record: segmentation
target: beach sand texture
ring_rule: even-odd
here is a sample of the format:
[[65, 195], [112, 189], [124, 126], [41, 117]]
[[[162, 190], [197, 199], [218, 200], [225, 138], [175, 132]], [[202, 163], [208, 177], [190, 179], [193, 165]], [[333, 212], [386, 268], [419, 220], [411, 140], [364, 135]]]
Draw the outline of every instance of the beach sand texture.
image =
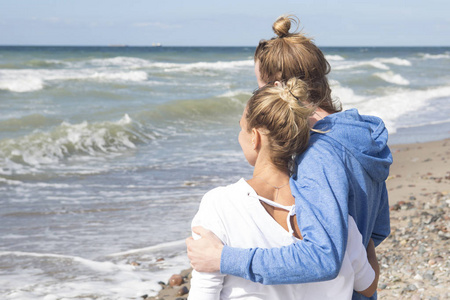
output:
[[[450, 299], [450, 213], [450, 139], [440, 141], [402, 145], [395, 145], [391, 147], [394, 160], [387, 183], [389, 193], [391, 216], [391, 234], [377, 249], [377, 254], [381, 269], [381, 273], [378, 287], [378, 299], [427, 299], [431, 300], [444, 299]], [[157, 296], [146, 298], [151, 299], [177, 300], [187, 299], [188, 294], [184, 294], [189, 288], [190, 270], [186, 270], [181, 273], [185, 282], [180, 286], [171, 287], [168, 283], [160, 283], [163, 288]]]

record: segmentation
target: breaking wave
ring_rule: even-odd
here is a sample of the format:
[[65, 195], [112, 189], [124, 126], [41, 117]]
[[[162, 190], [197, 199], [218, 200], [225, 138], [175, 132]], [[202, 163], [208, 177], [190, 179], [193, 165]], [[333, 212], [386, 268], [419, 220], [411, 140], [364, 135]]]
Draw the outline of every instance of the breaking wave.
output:
[[406, 79], [402, 77], [402, 76], [391, 71], [387, 71], [389, 72], [379, 73], [374, 73], [374, 77], [375, 76], [387, 82], [392, 83], [398, 85], [408, 85], [411, 83]]
[[[56, 164], [64, 160], [68, 160], [85, 156], [94, 157], [109, 155], [119, 154], [128, 149], [134, 149], [138, 143], [144, 143], [157, 137], [156, 133], [141, 131], [138, 124], [132, 121], [127, 114], [122, 119], [116, 122], [100, 122], [94, 123], [84, 122], [77, 124], [71, 124], [64, 122], [52, 130], [45, 132], [36, 131], [28, 135], [13, 139], [0, 140], [0, 164], [4, 166], [0, 170], [5, 175], [12, 173], [11, 165], [19, 165], [33, 167], [38, 167], [41, 165]], [[13, 168], [16, 170], [21, 168]]]

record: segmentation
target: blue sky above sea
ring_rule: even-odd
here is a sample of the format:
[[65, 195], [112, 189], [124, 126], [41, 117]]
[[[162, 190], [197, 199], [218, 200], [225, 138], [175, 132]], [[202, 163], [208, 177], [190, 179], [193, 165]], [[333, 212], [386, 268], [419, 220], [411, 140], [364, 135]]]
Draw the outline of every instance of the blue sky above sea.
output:
[[99, 0], [95, 1], [49, 0], [1, 0], [0, 5], [0, 45], [115, 45], [148, 46], [158, 42], [165, 46], [255, 46], [261, 38], [269, 38], [273, 36], [271, 26], [278, 16], [284, 14], [295, 14], [300, 18], [303, 31], [314, 38], [319, 46], [450, 46], [450, 20], [448, 16], [450, 2], [442, 0], [422, 1], [418, 0], [380, 1], [238, 1], [148, 1]]

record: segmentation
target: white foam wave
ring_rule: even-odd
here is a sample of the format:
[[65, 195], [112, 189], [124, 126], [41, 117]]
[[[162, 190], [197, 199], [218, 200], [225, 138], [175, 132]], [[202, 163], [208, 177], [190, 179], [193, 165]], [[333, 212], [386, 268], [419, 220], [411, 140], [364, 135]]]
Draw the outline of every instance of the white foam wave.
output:
[[199, 62], [187, 64], [169, 63], [155, 63], [151, 65], [154, 67], [160, 68], [167, 72], [184, 72], [200, 70], [226, 70], [240, 68], [246, 68], [255, 66], [253, 60], [243, 60], [239, 61], [232, 61], [226, 62], [222, 61], [212, 62]]
[[382, 62], [381, 63], [387, 64], [391, 64], [401, 66], [411, 66], [412, 64], [409, 60], [396, 57], [391, 57], [393, 58], [376, 58], [372, 61]]
[[0, 76], [0, 90], [8, 90], [12, 92], [18, 92], [18, 93], [38, 91], [44, 88], [44, 84], [42, 79], [37, 77], [28, 76], [14, 77], [15, 76], [10, 77], [6, 77]]
[[185, 241], [184, 239], [182, 240], [174, 241], [160, 244], [148, 247], [138, 249], [134, 249], [122, 252], [115, 253], [107, 255], [107, 256], [112, 257], [121, 256], [125, 256], [138, 253], [149, 252], [158, 251], [168, 249], [184, 249], [185, 245]]
[[345, 58], [339, 55], [325, 55], [325, 58], [329, 61], [341, 61], [345, 60]]
[[44, 257], [52, 258], [70, 260], [81, 264], [95, 271], [100, 272], [112, 272], [120, 270], [121, 271], [131, 271], [135, 268], [131, 265], [118, 265], [108, 261], [102, 262], [95, 261], [75, 256], [45, 253], [24, 252], [18, 251], [4, 251], [0, 252], [0, 256], [4, 256], [8, 255], [33, 257], [46, 258]]
[[449, 119], [436, 121], [432, 121], [424, 123], [418, 123], [406, 125], [403, 125], [402, 128], [414, 128], [431, 125], [438, 125], [450, 123], [450, 117]]
[[218, 97], [235, 98], [234, 97], [242, 95], [249, 96], [251, 95], [251, 91], [247, 90], [232, 90], [219, 95]]
[[146, 71], [128, 71], [106, 70], [86, 69], [76, 70], [68, 69], [60, 70], [38, 69], [24, 69], [18, 70], [8, 69], [0, 70], [0, 89], [7, 90], [14, 92], [30, 92], [40, 90], [45, 86], [45, 84], [53, 81], [74, 80], [97, 80], [109, 82], [123, 81], [128, 82], [141, 82], [147, 80], [148, 77]]
[[369, 61], [362, 61], [360, 62], [350, 61], [338, 64], [333, 66], [333, 70], [346, 70], [355, 68], [368, 67], [384, 70], [388, 70], [391, 68], [385, 64], [379, 61], [376, 61], [373, 60]]
[[333, 70], [345, 70], [359, 68], [366, 68], [366, 67], [379, 69], [382, 70], [388, 70], [391, 68], [387, 65], [407, 66], [411, 66], [413, 64], [409, 60], [396, 57], [389, 58], [375, 58], [371, 60], [363, 61], [341, 61], [337, 60], [333, 65]]
[[[385, 96], [371, 98], [352, 106], [359, 109], [360, 113], [378, 116], [383, 119], [390, 133], [396, 132], [401, 117], [421, 110], [433, 99], [444, 97], [450, 98], [450, 87], [447, 86], [424, 90], [404, 90], [400, 89], [397, 93], [393, 92]], [[409, 126], [407, 122], [403, 121], [402, 127], [405, 126]], [[413, 118], [409, 124], [415, 124], [415, 120]]]
[[389, 72], [379, 73], [374, 73], [374, 77], [375, 76], [387, 82], [399, 85], [408, 85], [411, 83], [406, 79], [402, 77], [402, 76], [391, 71], [387, 71]]
[[106, 72], [97, 72], [93, 74], [88, 78], [91, 78], [98, 79], [104, 81], [131, 81], [138, 82], [147, 80], [148, 77], [146, 72], [142, 71], [131, 71], [127, 72], [116, 72], [112, 73]]
[[94, 59], [90, 60], [86, 63], [96, 66], [105, 67], [120, 67], [137, 68], [144, 67], [150, 65], [150, 61], [148, 60], [143, 59], [134, 57], [129, 57], [119, 56], [114, 58]]
[[450, 52], [446, 52], [442, 54], [436, 54], [422, 53], [418, 54], [422, 57], [422, 59], [426, 60], [431, 59], [435, 60], [436, 59], [450, 59]]
[[35, 132], [31, 134], [20, 138], [4, 140], [0, 142], [0, 158], [3, 166], [8, 166], [7, 170], [13, 169], [14, 171], [19, 173], [24, 166], [37, 167], [41, 165], [56, 164], [63, 159], [68, 159], [72, 157], [80, 158], [87, 155], [91, 158], [100, 157], [107, 155], [114, 155], [122, 152], [127, 149], [132, 149], [136, 147], [136, 142], [155, 138], [149, 134], [143, 133], [128, 127], [132, 120], [127, 114], [122, 119], [116, 122], [103, 122], [90, 124], [86, 121], [79, 124], [72, 124], [64, 122], [52, 131], [48, 132]]
[[347, 87], [343, 87], [338, 81], [334, 80], [329, 80], [330, 86], [332, 90], [332, 98], [334, 99], [338, 98], [341, 102], [345, 102], [346, 104], [350, 104], [357, 103], [363, 101], [364, 101], [365, 98], [361, 96], [355, 94], [353, 90], [351, 88]]
[[[17, 256], [30, 261], [30, 265], [26, 269], [19, 265], [20, 270], [2, 277], [2, 290], [0, 296], [4, 299], [45, 299], [49, 300], [58, 299], [117, 299], [136, 299], [145, 294], [152, 296], [156, 294], [160, 287], [157, 283], [158, 280], [167, 280], [172, 273], [180, 270], [180, 266], [187, 267], [187, 262], [175, 259], [179, 263], [177, 270], [170, 266], [166, 269], [150, 272], [146, 269], [130, 265], [125, 261], [117, 263], [106, 261], [95, 261], [75, 256], [54, 254], [13, 251], [0, 252], [0, 256]], [[33, 268], [35, 259], [39, 260], [38, 267]]]

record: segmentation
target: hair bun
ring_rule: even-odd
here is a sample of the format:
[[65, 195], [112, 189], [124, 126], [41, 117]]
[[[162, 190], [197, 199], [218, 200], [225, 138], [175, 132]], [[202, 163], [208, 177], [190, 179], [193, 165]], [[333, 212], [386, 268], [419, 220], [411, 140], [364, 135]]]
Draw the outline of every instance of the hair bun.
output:
[[281, 96], [283, 100], [296, 103], [300, 105], [304, 105], [308, 100], [309, 95], [308, 92], [308, 88], [307, 84], [303, 81], [299, 79], [294, 77], [294, 78], [289, 79], [283, 88], [284, 90]]
[[293, 19], [289, 16], [283, 15], [284, 16], [280, 16], [274, 23], [272, 27], [273, 30], [277, 36], [281, 38], [286, 36], [290, 33], [289, 32], [291, 25], [291, 20], [295, 22], [295, 19]]

